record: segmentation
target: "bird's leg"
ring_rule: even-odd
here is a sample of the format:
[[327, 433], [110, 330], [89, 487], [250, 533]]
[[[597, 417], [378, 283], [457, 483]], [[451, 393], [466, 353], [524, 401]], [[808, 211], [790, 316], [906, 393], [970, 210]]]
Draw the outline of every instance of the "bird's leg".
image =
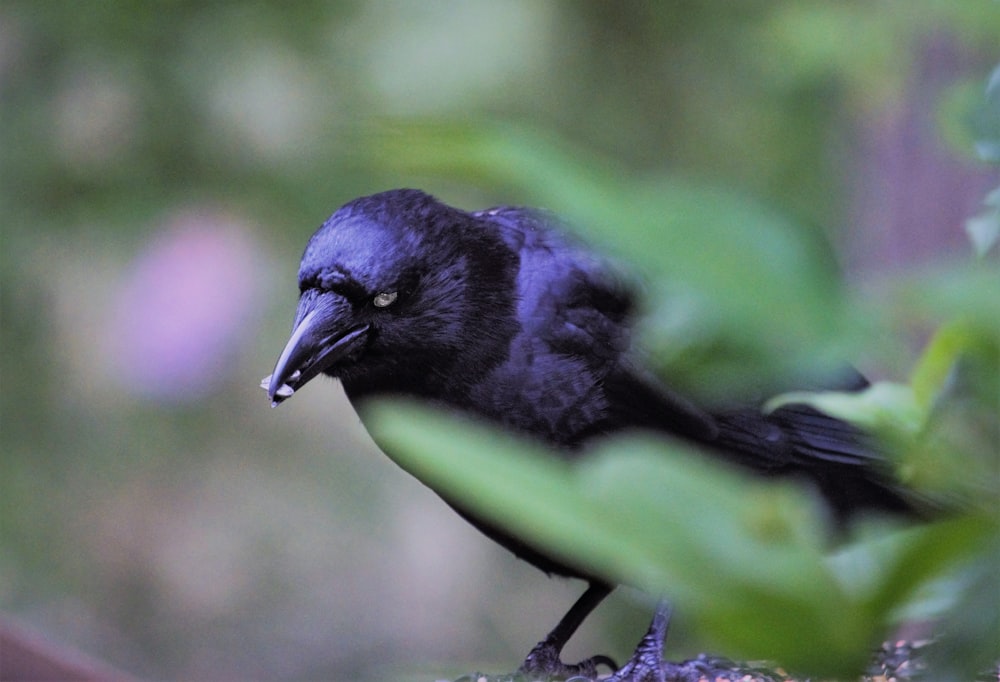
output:
[[664, 642], [669, 624], [671, 609], [666, 601], [661, 600], [658, 604], [653, 618], [648, 630], [636, 648], [631, 658], [618, 670], [602, 682], [665, 682], [667, 669], [662, 658]]
[[695, 658], [679, 663], [667, 662], [663, 660], [663, 647], [669, 625], [671, 609], [668, 603], [662, 600], [658, 604], [652, 621], [648, 630], [625, 665], [600, 682], [693, 682], [699, 680], [713, 680], [717, 682], [740, 682], [749, 678], [760, 679], [752, 672], [748, 675], [748, 669], [726, 659], [701, 654]]
[[592, 678], [597, 678], [597, 665], [604, 665], [613, 670], [617, 668], [617, 664], [608, 656], [599, 655], [591, 657], [575, 664], [566, 664], [561, 661], [560, 656], [562, 649], [583, 621], [612, 590], [607, 584], [599, 582], [591, 582], [588, 588], [549, 634], [532, 649], [517, 672], [525, 674], [565, 677], [581, 675]]

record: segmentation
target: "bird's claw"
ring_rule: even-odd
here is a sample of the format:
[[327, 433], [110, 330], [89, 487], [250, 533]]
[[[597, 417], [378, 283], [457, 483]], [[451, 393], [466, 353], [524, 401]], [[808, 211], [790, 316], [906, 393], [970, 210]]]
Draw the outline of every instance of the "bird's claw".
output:
[[[663, 647], [669, 625], [671, 611], [668, 604], [661, 599], [648, 630], [625, 665], [618, 669], [603, 682], [666, 682], [668, 671], [673, 667], [669, 664], [663, 662]], [[676, 679], [671, 675], [670, 680]]]
[[[663, 662], [658, 652], [641, 652], [637, 650], [633, 656], [620, 668], [602, 682], [665, 682], [668, 668], [673, 667]], [[675, 678], [671, 676], [671, 681]]]
[[618, 669], [616, 662], [608, 656], [602, 655], [596, 655], [574, 664], [565, 664], [560, 658], [560, 652], [557, 647], [546, 641], [542, 641], [533, 648], [517, 671], [522, 675], [539, 676], [546, 678], [557, 678], [566, 679], [579, 677], [593, 679], [597, 679], [598, 675], [597, 666], [605, 666], [612, 671]]

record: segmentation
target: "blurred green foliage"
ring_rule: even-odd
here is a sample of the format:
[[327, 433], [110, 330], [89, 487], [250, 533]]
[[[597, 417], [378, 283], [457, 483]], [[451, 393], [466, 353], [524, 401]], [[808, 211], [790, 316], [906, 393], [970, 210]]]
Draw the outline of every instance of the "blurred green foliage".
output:
[[[6, 0], [0, 14], [0, 608], [140, 675], [156, 678], [386, 678], [384, 668], [417, 661], [517, 660], [563, 607], [536, 604], [555, 584], [511, 588], [503, 576], [522, 570], [486, 545], [440, 562], [407, 540], [419, 532], [444, 549], [461, 524], [406, 524], [424, 498], [370, 450], [349, 409], [319, 386], [280, 412], [269, 411], [255, 384], [272, 364], [291, 317], [297, 256], [314, 226], [343, 201], [392, 186], [418, 186], [464, 208], [516, 202], [552, 207], [590, 239], [633, 265], [647, 282], [645, 347], [678, 388], [712, 402], [793, 389], [846, 358], [910, 377], [883, 409], [890, 422], [911, 406], [914, 447], [899, 456], [922, 489], [984, 501], [970, 517], [890, 541], [873, 584], [843, 585], [809, 538], [820, 522], [797, 491], [782, 488], [706, 509], [721, 538], [703, 546], [676, 519], [657, 543], [676, 542], [723, 572], [717, 600], [659, 551], [594, 542], [613, 573], [655, 590], [676, 584], [704, 638], [682, 644], [692, 651], [716, 643], [795, 657], [799, 635], [754, 643], [725, 609], [752, 606], [774, 616], [782, 603], [812, 624], [800, 637], [831, 634], [830, 619], [848, 619], [825, 657], [801, 665], [840, 671], [916, 584], [957, 558], [995, 512], [987, 492], [995, 489], [997, 291], [995, 194], [962, 210], [982, 257], [887, 262], [844, 285], [836, 260], [849, 260], [855, 197], [850, 180], [872, 164], [862, 133], [912, 108], [937, 125], [912, 131], [918, 142], [944, 134], [958, 163], [989, 159], [996, 132], [996, 90], [981, 98], [1000, 26], [996, 2], [635, 2], [412, 2], [399, 1], [163, 3]], [[178, 267], [152, 311], [240, 308], [221, 347], [184, 391], [156, 393], [128, 372], [159, 366], [162, 350], [131, 356], [153, 324], [122, 291], [153, 281], [138, 276], [165, 244], [193, 250], [191, 234], [214, 235], [215, 295], [198, 297], [182, 288], [206, 272]], [[637, 472], [687, 495], [708, 481], [726, 491], [743, 484], [645, 441], [624, 461], [602, 457], [564, 492], [568, 504], [590, 484]], [[996, 586], [995, 562], [977, 561], [950, 592], [952, 649], [977, 662]], [[807, 581], [790, 578], [769, 602], [767, 577], [740, 569], [760, 552], [778, 568], [814, 577], [817, 601], [800, 601]], [[952, 71], [944, 92], [924, 90], [930, 54], [942, 43]], [[442, 425], [413, 432], [413, 448], [465, 434]], [[204, 342], [217, 331], [179, 315], [176, 329]], [[592, 640], [632, 645], [629, 629], [615, 626]], [[758, 514], [760, 533], [745, 535], [731, 512]], [[943, 328], [918, 364], [913, 340]], [[531, 503], [555, 519], [560, 512], [547, 490]], [[960, 231], [960, 225], [920, 225], [919, 230]], [[678, 459], [678, 479], [657, 468]], [[723, 560], [701, 554], [732, 544]]]
[[[405, 470], [502, 527], [509, 527], [615, 582], [641, 586], [688, 609], [707, 640], [717, 648], [750, 659], [775, 660], [811, 675], [846, 679], [859, 674], [871, 653], [923, 588], [949, 579], [943, 604], [921, 616], [943, 619], [946, 633], [936, 654], [935, 679], [973, 679], [1000, 656], [1000, 270], [994, 260], [969, 260], [914, 282], [912, 272], [880, 285], [888, 292], [904, 287], [909, 298], [908, 320], [939, 327], [905, 383], [877, 382], [862, 392], [784, 393], [768, 402], [770, 410], [788, 402], [807, 403], [882, 436], [904, 479], [929, 509], [947, 510], [948, 519], [913, 529], [866, 533], [831, 561], [825, 554], [830, 530], [805, 493], [788, 485], [752, 481], [699, 459], [687, 446], [619, 437], [572, 466], [536, 447], [407, 403], [382, 403], [371, 413], [375, 437]], [[894, 319], [900, 301], [885, 294], [876, 304], [835, 286], [824, 263], [808, 257], [809, 252], [787, 221], [760, 211], [752, 200], [707, 192], [703, 188], [658, 186], [658, 191], [636, 195], [612, 182], [589, 184], [570, 174], [560, 174], [559, 189], [548, 195], [565, 214], [575, 211], [624, 224], [622, 251], [654, 281], [651, 292], [667, 291], [683, 282], [698, 294], [698, 315], [720, 320], [718, 335], [741, 343], [727, 349], [760, 373], [772, 375], [786, 368], [789, 357], [801, 376], [799, 354], [815, 363], [825, 357], [824, 350], [852, 348], [877, 323], [881, 334], [897, 336], [896, 347], [906, 346], [904, 335], [880, 322]], [[551, 155], [543, 143], [523, 146], [525, 164], [510, 156], [502, 171], [511, 177], [543, 177], [534, 164]], [[731, 373], [726, 391], [739, 391], [739, 374]], [[654, 329], [657, 315], [669, 315], [670, 303], [652, 310]], [[747, 282], [755, 282], [753, 296], [740, 294]], [[863, 310], [872, 318], [852, 317], [847, 311]]]
[[[997, 508], [905, 531], [883, 532], [865, 538], [833, 562], [824, 555], [830, 530], [809, 495], [793, 486], [748, 480], [677, 444], [618, 439], [598, 448], [573, 467], [524, 442], [517, 442], [412, 405], [389, 402], [373, 410], [376, 437], [405, 469], [445, 494], [609, 579], [641, 587], [676, 601], [716, 649], [750, 660], [770, 660], [809, 675], [846, 679], [858, 675], [900, 611], [924, 584], [969, 566], [994, 566], [998, 528]], [[948, 657], [951, 666], [969, 677], [988, 668], [996, 653], [997, 623], [988, 616], [997, 602], [955, 604], [970, 586], [964, 583], [949, 597], [955, 620], [988, 618], [989, 627], [974, 634], [966, 660]]]

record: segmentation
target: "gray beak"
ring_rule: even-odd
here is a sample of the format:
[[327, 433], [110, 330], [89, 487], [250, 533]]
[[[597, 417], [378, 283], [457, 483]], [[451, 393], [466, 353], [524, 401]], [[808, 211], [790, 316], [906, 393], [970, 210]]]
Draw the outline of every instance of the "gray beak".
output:
[[341, 296], [336, 293], [311, 291], [304, 292], [300, 300], [292, 333], [277, 361], [273, 373], [262, 380], [261, 385], [266, 391], [273, 406], [277, 406], [313, 378], [365, 344], [368, 335], [369, 324], [351, 325], [353, 311], [350, 304]]

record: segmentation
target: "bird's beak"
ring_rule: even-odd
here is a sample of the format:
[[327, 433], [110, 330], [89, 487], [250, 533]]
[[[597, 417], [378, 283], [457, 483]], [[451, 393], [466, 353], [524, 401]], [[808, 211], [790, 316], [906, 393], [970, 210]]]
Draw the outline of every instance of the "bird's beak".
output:
[[262, 380], [261, 385], [267, 392], [273, 406], [277, 406], [310, 380], [365, 343], [369, 328], [368, 324], [350, 325], [353, 314], [350, 304], [338, 294], [306, 291], [300, 299], [292, 334], [278, 359], [272, 374]]

